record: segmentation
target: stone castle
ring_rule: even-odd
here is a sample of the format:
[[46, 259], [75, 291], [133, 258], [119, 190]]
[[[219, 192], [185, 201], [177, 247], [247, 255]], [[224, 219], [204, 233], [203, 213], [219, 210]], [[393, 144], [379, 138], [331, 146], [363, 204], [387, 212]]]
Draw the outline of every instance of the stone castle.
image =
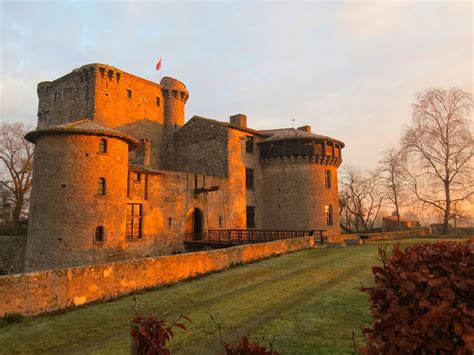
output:
[[26, 256], [26, 271], [93, 264], [183, 252], [185, 238], [202, 239], [211, 230], [309, 230], [326, 229], [329, 236], [339, 234], [339, 211], [337, 169], [342, 162], [341, 151], [344, 145], [340, 140], [311, 133], [311, 127], [258, 130], [247, 127], [247, 117], [242, 114], [234, 115], [226, 122], [195, 116], [184, 123], [185, 105], [189, 97], [187, 86], [175, 79], [166, 76], [158, 84], [102, 64], [89, 64], [51, 82], [43, 82], [38, 85], [39, 108], [37, 129], [27, 134], [26, 138], [35, 144], [35, 151]]

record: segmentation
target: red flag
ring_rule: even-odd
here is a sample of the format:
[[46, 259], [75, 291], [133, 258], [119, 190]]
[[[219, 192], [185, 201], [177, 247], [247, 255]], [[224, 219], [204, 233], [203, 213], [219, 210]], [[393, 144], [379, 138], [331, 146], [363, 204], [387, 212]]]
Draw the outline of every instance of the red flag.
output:
[[158, 72], [161, 68], [161, 64], [162, 62], [161, 57], [160, 59], [157, 63], [156, 65], [156, 69]]

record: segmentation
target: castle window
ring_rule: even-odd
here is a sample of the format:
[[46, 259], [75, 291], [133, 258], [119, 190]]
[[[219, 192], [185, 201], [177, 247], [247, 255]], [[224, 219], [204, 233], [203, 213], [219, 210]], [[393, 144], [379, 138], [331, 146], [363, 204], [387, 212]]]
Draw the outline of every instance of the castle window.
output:
[[168, 227], [171, 228], [172, 224], [172, 217], [169, 217], [168, 220]]
[[105, 139], [101, 139], [99, 143], [99, 153], [107, 153], [107, 140]]
[[254, 189], [254, 170], [252, 169], [246, 169], [246, 188], [252, 190]]
[[156, 97], [156, 106], [160, 106], [160, 97]]
[[137, 172], [135, 175], [135, 182], [140, 182], [141, 180], [141, 173]]
[[247, 228], [255, 228], [255, 207], [253, 206], [247, 206], [246, 210], [246, 214]]
[[325, 211], [327, 224], [328, 226], [332, 226], [333, 224], [333, 210], [332, 205], [325, 205]]
[[325, 170], [325, 186], [327, 189], [331, 189], [331, 171], [329, 170]]
[[98, 242], [103, 242], [104, 240], [104, 234], [105, 236], [104, 227], [102, 226], [97, 226], [95, 232], [95, 241]]
[[222, 228], [223, 224], [222, 221], [223, 223], [222, 218], [222, 217], [219, 217], [219, 228], [223, 229]]
[[172, 90], [172, 94], [174, 98], [178, 98], [178, 91], [176, 90]]
[[98, 181], [98, 187], [97, 194], [100, 195], [105, 195], [106, 193], [106, 182], [105, 178], [101, 177]]
[[127, 204], [126, 235], [127, 238], [142, 238], [142, 204]]
[[127, 93], [127, 96], [130, 100], [132, 97], [132, 90], [128, 89], [126, 89]]
[[254, 137], [250, 136], [248, 136], [246, 140], [246, 152], [249, 153], [253, 153], [254, 151]]

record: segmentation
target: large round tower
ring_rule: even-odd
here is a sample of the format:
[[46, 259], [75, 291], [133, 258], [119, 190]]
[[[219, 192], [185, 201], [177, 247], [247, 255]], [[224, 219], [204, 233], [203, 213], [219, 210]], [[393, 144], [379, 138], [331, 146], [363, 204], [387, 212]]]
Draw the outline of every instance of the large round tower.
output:
[[125, 239], [126, 203], [128, 163], [128, 152], [130, 147], [135, 147], [138, 143], [135, 139], [120, 132], [97, 125], [88, 120], [84, 120], [76, 122], [33, 131], [27, 134], [26, 138], [35, 144], [32, 191], [31, 195], [25, 269], [29, 271], [87, 264], [107, 260], [120, 253]]
[[309, 126], [298, 129], [293, 128], [268, 131], [262, 131], [272, 136], [260, 143], [260, 159], [262, 164], [264, 203], [264, 216], [265, 229], [276, 229], [313, 230], [320, 229], [327, 230], [328, 235], [336, 235], [340, 233], [339, 220], [339, 208], [337, 170], [341, 163], [341, 149], [345, 146], [342, 142], [328, 137], [311, 134]]

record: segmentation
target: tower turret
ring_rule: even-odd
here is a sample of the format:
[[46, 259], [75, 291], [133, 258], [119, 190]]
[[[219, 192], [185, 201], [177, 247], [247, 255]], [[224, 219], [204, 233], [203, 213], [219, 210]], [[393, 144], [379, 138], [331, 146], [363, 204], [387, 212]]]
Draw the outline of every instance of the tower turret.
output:
[[184, 113], [185, 105], [189, 97], [188, 91], [183, 83], [171, 77], [164, 77], [160, 83], [164, 100], [164, 123], [165, 129], [168, 127], [172, 128], [172, 131], [178, 129], [184, 125]]

